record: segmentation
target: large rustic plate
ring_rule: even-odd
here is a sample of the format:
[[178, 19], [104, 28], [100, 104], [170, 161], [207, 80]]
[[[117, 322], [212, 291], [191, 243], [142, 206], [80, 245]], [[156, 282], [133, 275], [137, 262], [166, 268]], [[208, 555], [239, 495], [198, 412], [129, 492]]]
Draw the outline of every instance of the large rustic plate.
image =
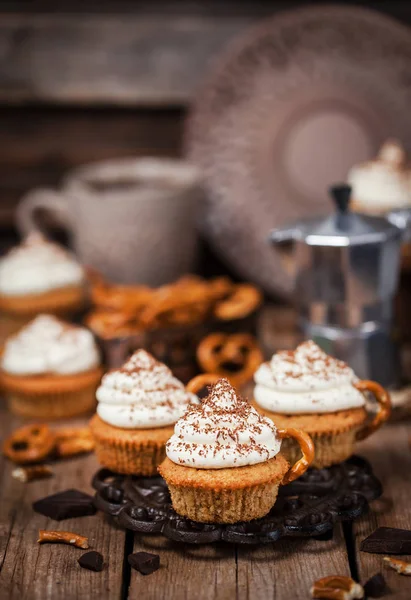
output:
[[271, 293], [285, 295], [291, 291], [291, 277], [283, 265], [279, 252], [269, 247], [266, 240], [270, 229], [294, 219], [330, 210], [326, 190], [329, 184], [345, 179], [349, 166], [375, 155], [380, 144], [389, 136], [397, 136], [411, 150], [411, 121], [409, 117], [411, 102], [411, 34], [409, 29], [390, 18], [370, 10], [356, 7], [315, 6], [282, 13], [256, 27], [246, 36], [233, 43], [200, 90], [187, 123], [185, 146], [189, 159], [201, 167], [204, 174], [208, 200], [203, 219], [204, 230], [219, 253], [243, 276], [258, 283]]

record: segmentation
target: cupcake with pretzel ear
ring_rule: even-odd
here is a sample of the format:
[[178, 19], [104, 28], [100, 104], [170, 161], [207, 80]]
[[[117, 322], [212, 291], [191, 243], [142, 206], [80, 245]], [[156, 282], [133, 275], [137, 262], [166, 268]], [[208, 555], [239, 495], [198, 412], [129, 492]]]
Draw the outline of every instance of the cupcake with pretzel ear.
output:
[[192, 404], [198, 403], [198, 397], [187, 390], [182, 382], [175, 378], [168, 367], [154, 358], [151, 354], [142, 349], [135, 352], [121, 368], [111, 371], [104, 376], [96, 394], [98, 402], [97, 413], [91, 420], [90, 426], [96, 445], [95, 451], [99, 462], [105, 467], [119, 473], [149, 476], [157, 474], [157, 467], [165, 457], [165, 443], [172, 436], [174, 424]]
[[[326, 354], [312, 341], [306, 341], [292, 351], [281, 351], [274, 354], [270, 361], [263, 363], [257, 370], [255, 374], [254, 404], [259, 413], [271, 419], [279, 427], [289, 427], [302, 429], [310, 435], [315, 445], [315, 458], [311, 467], [322, 468], [343, 462], [353, 454], [356, 441], [365, 439], [381, 426], [390, 416], [391, 405], [389, 393], [376, 382], [359, 380], [351, 368], [344, 362]], [[292, 440], [285, 440], [282, 451], [289, 460], [295, 460], [299, 455], [299, 450]], [[373, 396], [376, 409], [375, 415], [371, 415], [366, 404], [366, 392]]]
[[[290, 482], [303, 474], [313, 459], [313, 445], [308, 435], [295, 429], [277, 429], [272, 421], [262, 416], [244, 399], [240, 397], [226, 379], [221, 379], [216, 382], [200, 405], [192, 407], [175, 425], [174, 433], [166, 445], [167, 457], [158, 469], [168, 485], [174, 510], [181, 515], [198, 522], [233, 523], [251, 520], [265, 516], [274, 505], [277, 497], [279, 486]], [[291, 466], [280, 453], [282, 438], [293, 437], [300, 446], [303, 456]]]

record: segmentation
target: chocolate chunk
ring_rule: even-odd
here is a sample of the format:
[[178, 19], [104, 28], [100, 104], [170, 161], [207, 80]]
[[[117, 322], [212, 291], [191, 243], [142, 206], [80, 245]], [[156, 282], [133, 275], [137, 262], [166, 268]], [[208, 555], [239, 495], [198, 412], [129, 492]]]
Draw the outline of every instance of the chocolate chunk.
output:
[[34, 511], [39, 513], [52, 519], [59, 521], [65, 519], [93, 515], [97, 512], [93, 502], [93, 497], [80, 491], [74, 489], [70, 489], [53, 495], [51, 495], [36, 501], [32, 504]]
[[382, 573], [378, 573], [373, 576], [365, 583], [364, 588], [365, 596], [372, 598], [379, 598], [385, 595], [387, 591], [387, 587], [385, 579]]
[[360, 549], [365, 552], [381, 554], [411, 554], [411, 531], [409, 530], [385, 527], [381, 527], [377, 529], [369, 536], [361, 542]]
[[102, 554], [96, 551], [89, 551], [82, 555], [78, 560], [79, 565], [83, 568], [93, 571], [98, 572], [103, 570], [104, 560]]
[[160, 563], [160, 559], [159, 555], [154, 554], [145, 552], [138, 552], [128, 556], [128, 561], [131, 567], [135, 569], [144, 575], [148, 575], [154, 572], [159, 569]]

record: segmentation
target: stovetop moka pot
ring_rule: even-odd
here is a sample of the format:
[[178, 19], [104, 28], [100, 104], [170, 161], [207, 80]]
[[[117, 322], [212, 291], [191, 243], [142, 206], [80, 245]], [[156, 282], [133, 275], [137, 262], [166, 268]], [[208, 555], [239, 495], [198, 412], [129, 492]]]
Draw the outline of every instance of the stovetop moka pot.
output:
[[396, 219], [368, 216], [351, 212], [349, 207], [351, 186], [341, 185], [330, 189], [336, 208], [335, 213], [328, 216], [302, 221], [289, 226], [272, 230], [269, 237], [272, 243], [294, 242], [295, 300], [304, 337], [313, 339], [328, 353], [348, 362], [360, 378], [375, 380], [386, 386], [394, 386], [398, 383], [399, 371], [399, 361], [396, 347], [392, 339], [393, 301], [398, 282], [401, 242], [408, 233], [409, 218], [402, 214]]

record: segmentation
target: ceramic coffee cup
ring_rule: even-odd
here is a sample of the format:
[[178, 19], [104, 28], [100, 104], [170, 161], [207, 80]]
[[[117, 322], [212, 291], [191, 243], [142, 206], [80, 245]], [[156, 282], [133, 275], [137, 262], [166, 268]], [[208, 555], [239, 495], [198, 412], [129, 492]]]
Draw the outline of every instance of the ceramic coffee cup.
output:
[[122, 283], [140, 282], [155, 286], [166, 283], [191, 270], [195, 261], [197, 237], [195, 223], [197, 210], [201, 196], [199, 174], [196, 168], [180, 160], [149, 158], [127, 158], [108, 161], [84, 166], [73, 171], [64, 179], [61, 191], [37, 189], [30, 192], [21, 201], [17, 210], [17, 224], [23, 236], [39, 228], [37, 217], [39, 211], [47, 212], [55, 223], [67, 229], [72, 237], [74, 249], [83, 263], [97, 270], [110, 280]]

